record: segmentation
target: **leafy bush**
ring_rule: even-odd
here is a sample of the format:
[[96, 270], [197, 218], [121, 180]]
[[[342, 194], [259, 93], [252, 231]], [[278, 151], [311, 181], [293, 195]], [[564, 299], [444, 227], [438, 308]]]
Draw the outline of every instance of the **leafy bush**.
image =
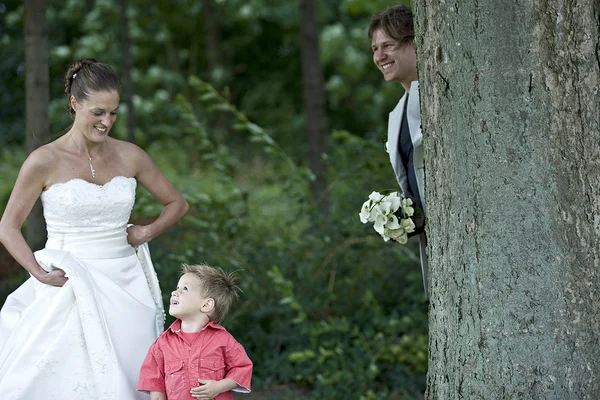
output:
[[[192, 210], [179, 225], [153, 242], [152, 250], [166, 301], [176, 283], [181, 263], [207, 262], [231, 270], [240, 270], [242, 298], [225, 321], [227, 327], [245, 347], [255, 364], [254, 386], [259, 388], [288, 383], [307, 387], [315, 398], [348, 399], [422, 398], [427, 363], [427, 319], [418, 259], [414, 243], [404, 246], [384, 242], [357, 218], [361, 204], [371, 191], [387, 188], [394, 179], [381, 143], [373, 143], [345, 131], [333, 132], [330, 140], [329, 171], [330, 213], [323, 215], [313, 206], [308, 189], [310, 172], [294, 163], [271, 138], [266, 130], [251, 122], [206, 83], [193, 78], [191, 84], [199, 96], [194, 104], [181, 95], [177, 99], [181, 112], [181, 137], [163, 140], [150, 146], [148, 151], [191, 204]], [[254, 157], [239, 157], [222, 144], [214, 144], [196, 113], [199, 108], [205, 112], [224, 111], [232, 115], [234, 127], [249, 140], [248, 150]], [[157, 215], [161, 208], [141, 189], [134, 212], [136, 217]]]
[[5, 146], [0, 149], [0, 158], [3, 160], [0, 164], [0, 176], [3, 176], [0, 180], [0, 216], [3, 212], [11, 193], [19, 171], [22, 164], [25, 159], [25, 152], [22, 146], [11, 145], [13, 146]]
[[[177, 100], [181, 115], [180, 135], [165, 137], [148, 145], [147, 150], [160, 168], [184, 195], [193, 208], [181, 223], [152, 242], [151, 248], [166, 303], [178, 280], [180, 263], [206, 262], [239, 272], [243, 295], [225, 321], [227, 327], [245, 347], [255, 364], [254, 388], [277, 387], [285, 383], [306, 388], [314, 398], [341, 399], [406, 399], [422, 397], [427, 363], [427, 319], [419, 266], [414, 243], [409, 246], [385, 243], [367, 226], [360, 223], [358, 217], [361, 205], [371, 191], [388, 188], [394, 180], [382, 143], [367, 141], [347, 131], [332, 131], [328, 156], [330, 212], [323, 216], [313, 205], [308, 188], [311, 172], [296, 164], [271, 138], [268, 131], [251, 122], [208, 85], [198, 80], [192, 80], [199, 97], [192, 103], [181, 95]], [[198, 109], [229, 112], [239, 134], [249, 142], [246, 154], [241, 155], [210, 138], [203, 120], [195, 116]], [[1, 196], [5, 205], [25, 155], [22, 150], [3, 149]], [[141, 222], [160, 213], [162, 207], [141, 187], [132, 218]], [[0, 295], [10, 293], [23, 277], [5, 280]]]

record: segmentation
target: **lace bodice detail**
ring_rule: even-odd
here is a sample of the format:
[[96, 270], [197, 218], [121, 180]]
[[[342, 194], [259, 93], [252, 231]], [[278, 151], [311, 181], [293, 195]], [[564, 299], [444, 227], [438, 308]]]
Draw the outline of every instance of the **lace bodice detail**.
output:
[[66, 182], [52, 185], [48, 190], [43, 192], [41, 196], [45, 218], [49, 235], [60, 234], [97, 232], [126, 227], [135, 199], [136, 179], [118, 176], [103, 185], [99, 185], [80, 179], [73, 179]]

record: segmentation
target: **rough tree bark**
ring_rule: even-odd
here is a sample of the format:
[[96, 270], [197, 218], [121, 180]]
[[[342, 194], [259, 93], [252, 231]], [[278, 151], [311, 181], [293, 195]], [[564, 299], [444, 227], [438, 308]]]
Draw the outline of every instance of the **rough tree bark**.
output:
[[[41, 145], [45, 144], [49, 139], [49, 117], [48, 113], [49, 99], [49, 73], [48, 50], [48, 30], [46, 16], [46, 0], [25, 0], [24, 5], [25, 71], [26, 107], [26, 149], [29, 154]], [[27, 242], [34, 251], [40, 249], [44, 246], [46, 238], [46, 228], [40, 200], [38, 199], [27, 220], [26, 237]]]
[[550, 399], [565, 400], [600, 399], [600, 52], [600, 3], [596, 0], [517, 0], [509, 3], [487, 0], [437, 2], [421, 0], [415, 3], [418, 60], [426, 165], [430, 283], [430, 344], [427, 399]]
[[311, 192], [315, 201], [322, 210], [327, 210], [328, 205], [327, 186], [327, 170], [321, 156], [326, 152], [327, 136], [327, 128], [325, 98], [322, 65], [320, 60], [319, 37], [319, 28], [317, 18], [317, 4], [315, 0], [300, 0], [300, 17], [302, 44], [302, 61], [303, 99], [309, 148], [309, 166], [316, 178], [311, 184]]

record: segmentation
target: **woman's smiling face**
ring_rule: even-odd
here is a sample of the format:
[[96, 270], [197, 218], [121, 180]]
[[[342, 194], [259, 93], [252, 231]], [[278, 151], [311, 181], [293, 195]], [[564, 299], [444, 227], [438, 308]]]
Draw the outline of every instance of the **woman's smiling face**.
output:
[[76, 113], [74, 124], [74, 128], [82, 133], [87, 140], [94, 142], [103, 142], [116, 121], [120, 98], [118, 92], [114, 91], [102, 91], [92, 94], [85, 100], [79, 102], [71, 95], [71, 105]]

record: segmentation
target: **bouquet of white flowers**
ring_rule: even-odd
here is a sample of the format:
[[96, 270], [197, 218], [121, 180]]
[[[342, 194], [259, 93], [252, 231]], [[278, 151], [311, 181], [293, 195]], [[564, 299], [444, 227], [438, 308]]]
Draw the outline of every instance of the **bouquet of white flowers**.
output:
[[[359, 215], [362, 223], [374, 222], [374, 228], [383, 238], [386, 242], [391, 239], [405, 245], [408, 239], [410, 233], [415, 233], [419, 230], [422, 231], [423, 213], [421, 209], [413, 207], [413, 201], [400, 193], [394, 192], [384, 195], [378, 192], [373, 192], [369, 195], [369, 199], [363, 205]], [[417, 219], [417, 225], [414, 223]]]

